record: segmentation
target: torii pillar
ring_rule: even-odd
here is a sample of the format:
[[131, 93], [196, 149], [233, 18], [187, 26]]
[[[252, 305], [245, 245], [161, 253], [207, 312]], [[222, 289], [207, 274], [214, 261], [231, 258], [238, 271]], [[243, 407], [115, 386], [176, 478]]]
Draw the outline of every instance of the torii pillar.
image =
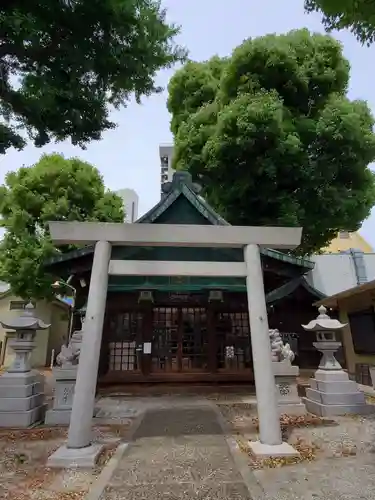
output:
[[[137, 275], [176, 276], [246, 277], [246, 281], [260, 432], [260, 442], [249, 443], [257, 456], [282, 456], [299, 454], [290, 445], [282, 442], [277, 395], [272, 362], [266, 304], [260, 253], [260, 247], [284, 249], [294, 248], [300, 244], [302, 228], [182, 225], [60, 222], [50, 222], [51, 239], [57, 244], [95, 244], [95, 248], [81, 351], [67, 443], [50, 456], [47, 465], [51, 467], [94, 467], [102, 446], [92, 443], [92, 420], [94, 411], [97, 377], [109, 275], [126, 276]], [[159, 246], [244, 248], [244, 262], [188, 262], [166, 261], [121, 261], [111, 260], [112, 245], [131, 246]]]

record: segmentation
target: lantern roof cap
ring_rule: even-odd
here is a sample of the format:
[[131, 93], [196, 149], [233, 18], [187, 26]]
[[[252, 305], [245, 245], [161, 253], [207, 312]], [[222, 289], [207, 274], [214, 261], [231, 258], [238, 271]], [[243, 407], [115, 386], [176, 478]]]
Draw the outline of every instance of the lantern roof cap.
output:
[[35, 316], [35, 307], [30, 301], [25, 307], [25, 308], [19, 316], [8, 319], [0, 322], [3, 328], [13, 330], [30, 330], [34, 331], [47, 329], [51, 326]]
[[336, 319], [332, 319], [327, 313], [327, 309], [322, 304], [318, 309], [319, 313], [318, 317], [314, 320], [310, 321], [307, 325], [301, 325], [307, 331], [314, 331], [312, 332], [321, 331], [335, 331], [343, 328], [347, 325], [342, 323]]

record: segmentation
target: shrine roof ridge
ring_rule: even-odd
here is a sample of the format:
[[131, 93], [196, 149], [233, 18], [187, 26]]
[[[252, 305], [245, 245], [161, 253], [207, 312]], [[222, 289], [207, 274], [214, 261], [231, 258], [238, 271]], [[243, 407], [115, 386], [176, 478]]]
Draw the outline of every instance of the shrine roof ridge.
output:
[[[138, 219], [134, 224], [152, 224], [181, 196], [187, 199], [194, 208], [212, 225], [217, 226], [231, 226], [228, 222], [215, 211], [200, 194], [201, 189], [199, 185], [193, 182], [190, 173], [181, 171], [174, 173], [172, 182], [166, 183], [163, 186], [164, 197], [152, 208], [145, 214]], [[314, 263], [304, 258], [292, 255], [273, 249], [264, 247], [260, 249], [262, 255], [310, 270], [314, 268]], [[47, 264], [62, 262], [93, 253], [94, 245], [89, 245], [65, 254], [58, 255], [52, 258]]]

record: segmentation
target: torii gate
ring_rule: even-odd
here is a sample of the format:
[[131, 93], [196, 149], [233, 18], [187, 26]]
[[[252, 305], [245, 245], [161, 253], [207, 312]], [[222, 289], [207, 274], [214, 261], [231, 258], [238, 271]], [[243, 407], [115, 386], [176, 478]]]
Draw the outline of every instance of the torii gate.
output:
[[[269, 331], [262, 270], [259, 248], [293, 249], [301, 243], [302, 228], [151, 224], [100, 223], [94, 222], [49, 222], [51, 238], [55, 244], [95, 245], [94, 255], [84, 328], [86, 332], [83, 337], [67, 443], [51, 456], [48, 464], [61, 466], [94, 464], [100, 449], [92, 444], [92, 426], [101, 343], [109, 275], [122, 275], [226, 277], [246, 277], [247, 291], [260, 436], [260, 442], [250, 443], [255, 454], [259, 456], [285, 455], [296, 454], [295, 450], [282, 440], [269, 337]], [[244, 262], [204, 262], [111, 260], [111, 250], [113, 245], [132, 246], [228, 247], [244, 249]]]

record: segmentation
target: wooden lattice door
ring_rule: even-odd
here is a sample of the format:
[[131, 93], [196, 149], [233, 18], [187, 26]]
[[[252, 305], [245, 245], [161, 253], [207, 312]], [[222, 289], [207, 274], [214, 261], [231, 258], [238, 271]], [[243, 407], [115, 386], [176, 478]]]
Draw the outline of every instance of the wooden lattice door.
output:
[[207, 353], [208, 347], [207, 342], [206, 309], [201, 307], [162, 306], [154, 308], [153, 313], [152, 369], [153, 372], [180, 372], [203, 371], [207, 369]]
[[136, 310], [113, 315], [109, 322], [108, 343], [109, 371], [133, 372], [137, 372], [141, 370], [142, 351], [142, 339], [143, 317], [143, 313]]

